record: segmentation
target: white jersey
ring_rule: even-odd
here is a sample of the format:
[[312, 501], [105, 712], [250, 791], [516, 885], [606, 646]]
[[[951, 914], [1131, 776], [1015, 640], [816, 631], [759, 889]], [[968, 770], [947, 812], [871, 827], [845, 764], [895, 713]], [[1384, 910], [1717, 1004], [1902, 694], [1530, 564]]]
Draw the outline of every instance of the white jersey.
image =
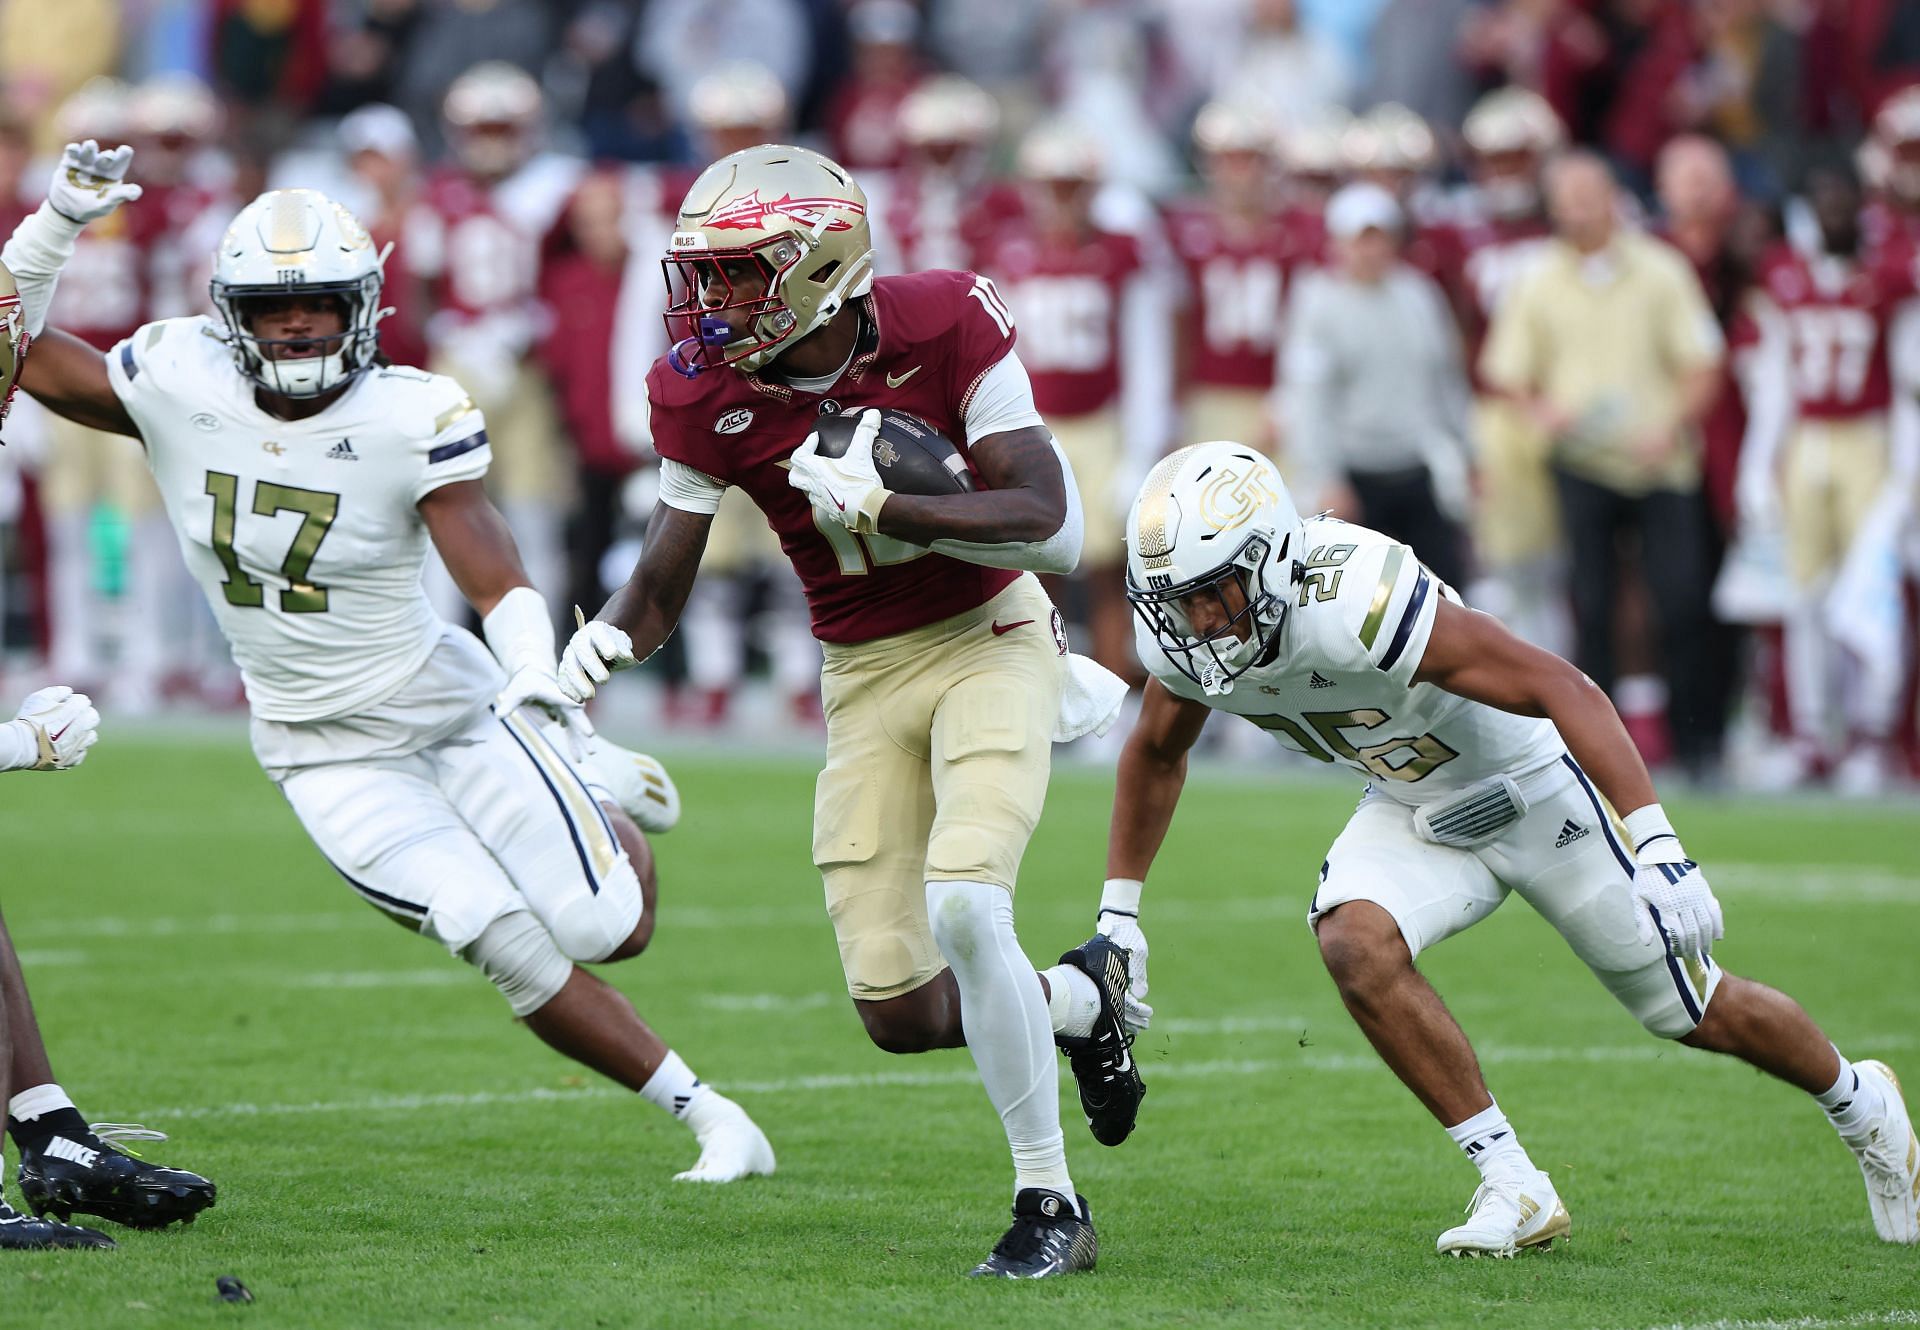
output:
[[1517, 716], [1412, 680], [1424, 654], [1442, 595], [1457, 602], [1458, 596], [1422, 565], [1409, 548], [1373, 530], [1326, 517], [1304, 522], [1305, 576], [1286, 621], [1274, 661], [1248, 669], [1225, 696], [1208, 696], [1169, 661], [1144, 625], [1137, 626], [1138, 653], [1154, 676], [1174, 695], [1247, 718], [1289, 748], [1328, 763], [1339, 761], [1372, 778], [1377, 792], [1407, 804], [1424, 804], [1503, 775], [1515, 778], [1561, 758], [1566, 749], [1550, 720]]
[[146, 455], [190, 571], [202, 587], [243, 675], [251, 710], [258, 721], [296, 723], [355, 716], [394, 696], [417, 675], [450, 630], [432, 609], [420, 584], [429, 538], [416, 504], [443, 484], [484, 476], [491, 456], [482, 416], [456, 381], [410, 368], [375, 368], [359, 376], [341, 399], [303, 421], [280, 420], [261, 409], [212, 319], [193, 316], [147, 324], [107, 353], [111, 384], [145, 441]]

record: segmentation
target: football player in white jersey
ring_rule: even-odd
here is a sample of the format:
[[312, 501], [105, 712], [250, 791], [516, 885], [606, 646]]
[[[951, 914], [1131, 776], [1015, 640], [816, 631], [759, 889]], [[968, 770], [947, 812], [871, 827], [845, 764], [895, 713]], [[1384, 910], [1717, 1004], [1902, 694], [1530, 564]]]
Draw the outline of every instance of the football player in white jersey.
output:
[[[247, 683], [255, 753], [327, 860], [363, 899], [483, 970], [541, 1040], [655, 1102], [695, 1131], [702, 1154], [681, 1179], [722, 1182], [774, 1168], [772, 1149], [743, 1109], [700, 1082], [613, 988], [579, 966], [637, 955], [653, 933], [651, 854], [626, 814], [662, 831], [678, 816], [677, 795], [657, 762], [602, 745], [577, 768], [555, 743], [583, 744], [590, 731], [558, 689], [553, 625], [545, 600], [528, 583], [510, 532], [480, 487], [491, 456], [483, 418], [453, 379], [384, 364], [376, 355], [383, 259], [353, 216], [313, 190], [265, 193], [239, 213], [216, 252], [212, 296], [220, 315], [149, 323], [103, 357], [73, 337], [39, 328], [62, 261], [82, 227], [139, 193], [122, 182], [130, 151], [99, 152], [91, 143], [69, 146], [46, 205], [20, 226], [0, 256], [18, 279], [28, 333], [37, 335], [20, 386], [61, 415], [141, 440], [189, 568], [207, 596]], [[419, 581], [430, 541], [482, 619], [487, 646], [434, 615]]]
[[1483, 1081], [1472, 1046], [1414, 963], [1423, 950], [1486, 917], [1514, 890], [1555, 927], [1601, 982], [1655, 1035], [1735, 1056], [1814, 1095], [1860, 1163], [1878, 1235], [1890, 1242], [1920, 1242], [1920, 1151], [1897, 1081], [1880, 1062], [1849, 1063], [1789, 996], [1721, 970], [1709, 950], [1722, 935], [1721, 909], [1657, 802], [1649, 775], [1604, 693], [1570, 664], [1513, 636], [1493, 617], [1471, 611], [1405, 547], [1371, 530], [1322, 517], [1301, 520], [1273, 464], [1241, 444], [1214, 441], [1180, 449], [1153, 468], [1128, 517], [1128, 595], [1137, 610], [1139, 653], [1153, 675], [1119, 765], [1103, 908], [1138, 911], [1142, 886], [1179, 800], [1188, 752], [1212, 710], [1244, 716], [1288, 747], [1367, 776], [1367, 792], [1323, 862], [1307, 919], [1347, 1009], [1385, 1061], [1482, 1172], [1467, 1221], [1439, 1236], [1440, 1252], [1506, 1256], [1566, 1234], [1570, 1219], [1547, 1174], [1533, 1165]]

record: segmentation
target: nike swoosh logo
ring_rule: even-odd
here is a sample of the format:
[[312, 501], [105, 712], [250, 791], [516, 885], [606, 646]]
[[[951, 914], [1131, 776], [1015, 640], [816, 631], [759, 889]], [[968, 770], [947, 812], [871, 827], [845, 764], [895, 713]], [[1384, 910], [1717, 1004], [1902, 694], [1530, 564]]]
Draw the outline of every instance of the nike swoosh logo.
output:
[[73, 722], [69, 721], [67, 725], [49, 735], [49, 741], [56, 744], [66, 732], [70, 729]]
[[994, 636], [1002, 635], [1019, 627], [1028, 625], [1036, 621], [1032, 619], [1027, 619], [1005, 624], [994, 622], [991, 626], [991, 630]]
[[919, 372], [922, 366], [916, 366], [911, 369], [897, 376], [890, 373], [885, 375], [886, 386], [890, 389], [897, 389]]
[[1133, 1062], [1131, 1057], [1130, 1048], [1123, 1048], [1120, 1059], [1116, 1066], [1116, 1074], [1125, 1074], [1132, 1069]]

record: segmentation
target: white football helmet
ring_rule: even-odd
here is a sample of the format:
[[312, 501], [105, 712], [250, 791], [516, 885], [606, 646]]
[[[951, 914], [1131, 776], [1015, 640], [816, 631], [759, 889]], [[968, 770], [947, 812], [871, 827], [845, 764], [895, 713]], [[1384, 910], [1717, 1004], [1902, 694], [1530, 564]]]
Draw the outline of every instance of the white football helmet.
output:
[[[1226, 440], [1187, 445], [1161, 460], [1149, 474], [1127, 517], [1127, 597], [1165, 655], [1180, 671], [1213, 696], [1230, 692], [1235, 678], [1276, 652], [1302, 559], [1303, 523], [1274, 463], [1247, 446]], [[1203, 637], [1194, 627], [1190, 608], [1197, 598], [1216, 598], [1223, 624]], [[1224, 591], [1229, 580], [1237, 584], [1241, 604], [1236, 607]]]
[[[262, 194], [240, 212], [226, 233], [215, 256], [210, 296], [227, 328], [227, 338], [239, 370], [262, 389], [292, 397], [314, 397], [341, 386], [373, 364], [378, 350], [378, 322], [388, 311], [380, 307], [385, 250], [376, 251], [368, 232], [345, 208], [313, 189], [284, 189]], [[295, 294], [330, 295], [341, 300], [346, 318], [344, 333], [327, 339], [323, 354], [283, 360], [262, 352], [265, 344], [250, 330], [248, 301]]]

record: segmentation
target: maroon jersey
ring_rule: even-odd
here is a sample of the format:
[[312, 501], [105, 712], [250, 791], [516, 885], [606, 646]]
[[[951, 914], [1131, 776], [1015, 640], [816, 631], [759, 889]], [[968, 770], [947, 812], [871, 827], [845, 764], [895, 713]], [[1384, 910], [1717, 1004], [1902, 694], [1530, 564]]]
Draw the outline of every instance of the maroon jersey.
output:
[[1905, 208], [1885, 198], [1874, 198], [1867, 203], [1861, 212], [1861, 228], [1865, 248], [1870, 252], [1907, 249], [1920, 246], [1920, 209]]
[[1137, 240], [1132, 236], [1095, 230], [1072, 242], [1017, 222], [999, 232], [984, 253], [982, 265], [1000, 285], [1011, 308], [1030, 335], [1022, 360], [1030, 376], [1035, 403], [1042, 415], [1080, 416], [1118, 404], [1120, 389], [1120, 331], [1125, 289], [1144, 266]]
[[1166, 218], [1166, 235], [1184, 276], [1193, 340], [1191, 360], [1183, 377], [1186, 385], [1264, 389], [1272, 387], [1285, 298], [1297, 257], [1294, 251], [1294, 236], [1281, 217], [1270, 216], [1252, 227], [1232, 222], [1203, 201], [1171, 207]]
[[579, 162], [543, 154], [501, 182], [489, 185], [457, 169], [441, 168], [431, 175], [406, 227], [406, 257], [411, 268], [425, 283], [433, 315], [460, 325], [502, 315], [525, 315], [534, 300], [542, 242], [570, 196], [581, 171]]
[[903, 272], [978, 266], [982, 250], [998, 225], [1025, 212], [1018, 190], [1002, 181], [973, 183], [948, 175], [905, 168], [887, 179], [881, 214], [882, 229], [890, 241]]
[[1897, 305], [1914, 293], [1911, 263], [1886, 254], [1885, 261], [1869, 265], [1852, 259], [1824, 256], [1810, 260], [1785, 244], [1769, 253], [1762, 270], [1762, 289], [1779, 314], [1791, 357], [1791, 383], [1799, 415], [1815, 419], [1843, 419], [1886, 412], [1892, 401], [1886, 337]]
[[883, 536], [857, 536], [833, 523], [817, 523], [807, 496], [790, 485], [784, 463], [823, 415], [881, 406], [923, 418], [966, 453], [964, 415], [983, 374], [1012, 350], [1014, 325], [992, 283], [970, 272], [935, 271], [876, 279], [871, 293], [856, 303], [863, 325], [852, 362], [825, 395], [806, 392], [761, 376], [721, 368], [686, 379], [662, 356], [647, 377], [653, 439], [657, 453], [745, 491], [762, 509], [803, 584], [816, 638], [833, 643], [860, 642], [908, 631], [976, 608], [1011, 583], [1018, 574], [959, 561]]

